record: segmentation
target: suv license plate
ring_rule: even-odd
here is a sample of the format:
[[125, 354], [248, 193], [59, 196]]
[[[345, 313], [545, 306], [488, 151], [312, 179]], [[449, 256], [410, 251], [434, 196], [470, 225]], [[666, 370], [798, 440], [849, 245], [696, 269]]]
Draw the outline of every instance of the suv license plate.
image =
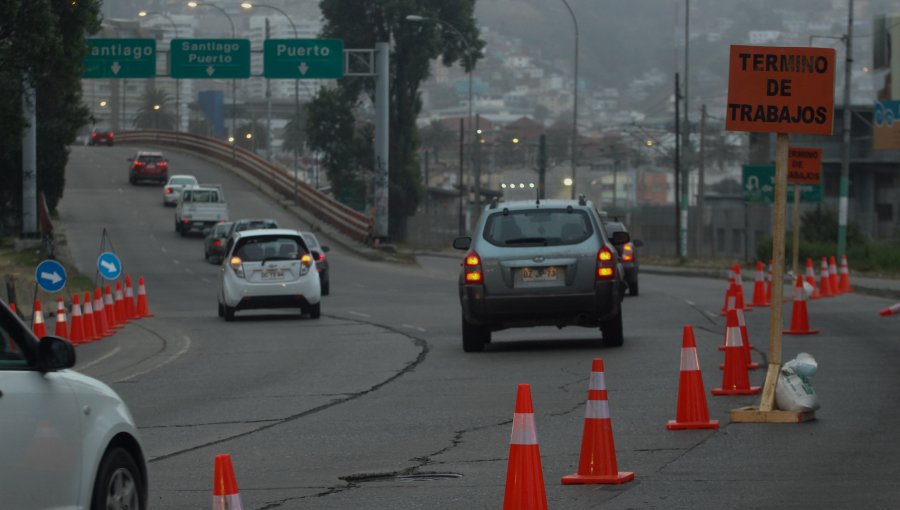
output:
[[556, 281], [559, 275], [559, 271], [557, 267], [553, 266], [540, 268], [522, 268], [522, 278], [524, 282], [549, 281]]
[[283, 269], [278, 268], [276, 269], [261, 269], [261, 279], [282, 279], [284, 275]]

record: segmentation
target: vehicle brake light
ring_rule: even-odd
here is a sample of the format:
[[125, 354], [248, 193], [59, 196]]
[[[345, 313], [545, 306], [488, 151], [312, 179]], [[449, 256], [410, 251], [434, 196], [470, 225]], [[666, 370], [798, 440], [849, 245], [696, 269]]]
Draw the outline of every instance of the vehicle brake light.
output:
[[144, 165], [144, 163], [140, 161], [135, 161], [134, 164], [135, 167], [140, 167]]
[[96, 139], [97, 137], [97, 133], [92, 133], [91, 136], [92, 139]]
[[212, 244], [215, 246], [221, 246], [221, 240], [217, 239], [212, 242]]
[[165, 193], [167, 193], [169, 194], [173, 193], [173, 189], [171, 187], [167, 187], [165, 191]]
[[468, 284], [479, 284], [483, 283], [483, 275], [480, 258], [474, 250], [471, 250], [466, 256], [464, 263], [465, 282]]
[[158, 166], [163, 167], [167, 167], [167, 162], [164, 161], [159, 163], [158, 162]]
[[183, 218], [182, 221], [182, 223], [186, 225], [189, 224], [190, 220], [187, 218]]
[[634, 260], [634, 256], [633, 247], [632, 243], [629, 242], [624, 245], [623, 250], [623, 255], [622, 260], [625, 262], [630, 262]]
[[610, 251], [608, 247], [604, 246], [598, 252], [597, 259], [596, 280], [601, 280], [612, 279], [614, 272], [614, 265], [612, 252]]
[[244, 272], [242, 264], [242, 259], [234, 255], [230, 260], [230, 265], [235, 272], [236, 276], [241, 277], [239, 278], [244, 278]]
[[108, 134], [108, 138], [112, 139], [113, 137], [114, 139], [114, 134], [113, 132], [109, 132]]
[[325, 254], [320, 252], [318, 257], [316, 260], [317, 262], [321, 262], [325, 260]]

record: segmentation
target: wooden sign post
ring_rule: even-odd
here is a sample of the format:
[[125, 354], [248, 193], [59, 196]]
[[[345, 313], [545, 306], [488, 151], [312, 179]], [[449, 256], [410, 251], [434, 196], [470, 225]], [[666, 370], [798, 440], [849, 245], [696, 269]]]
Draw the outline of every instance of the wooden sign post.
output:
[[731, 46], [726, 131], [777, 132], [775, 186], [773, 224], [773, 280], [771, 300], [770, 331], [767, 375], [759, 405], [732, 410], [730, 414], [732, 422], [779, 423], [796, 423], [816, 418], [814, 413], [781, 411], [775, 408], [775, 391], [781, 367], [783, 294], [785, 243], [785, 218], [787, 199], [789, 133], [832, 135], [835, 53], [833, 49], [819, 48], [744, 46]]
[[821, 178], [821, 170], [822, 150], [817, 148], [789, 147], [788, 183], [794, 185], [793, 210], [792, 224], [793, 228], [792, 257], [792, 270], [795, 276], [800, 276], [799, 256], [800, 234], [800, 200], [801, 194], [800, 185], [807, 184], [819, 185]]

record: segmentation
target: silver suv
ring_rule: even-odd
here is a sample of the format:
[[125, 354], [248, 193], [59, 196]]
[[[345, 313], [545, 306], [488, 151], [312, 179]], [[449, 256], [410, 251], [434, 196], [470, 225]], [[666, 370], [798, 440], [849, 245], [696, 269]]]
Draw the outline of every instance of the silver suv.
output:
[[474, 238], [461, 237], [454, 240], [454, 248], [468, 251], [463, 262], [459, 280], [459, 292], [462, 311], [462, 339], [465, 352], [480, 351], [491, 341], [491, 332], [514, 327], [547, 326], [569, 326], [600, 327], [605, 345], [621, 346], [623, 342], [621, 304], [626, 288], [616, 246], [630, 241], [628, 232], [618, 232], [608, 239], [597, 211], [591, 202], [581, 197], [578, 201], [560, 200], [495, 202], [486, 208], [476, 228]]

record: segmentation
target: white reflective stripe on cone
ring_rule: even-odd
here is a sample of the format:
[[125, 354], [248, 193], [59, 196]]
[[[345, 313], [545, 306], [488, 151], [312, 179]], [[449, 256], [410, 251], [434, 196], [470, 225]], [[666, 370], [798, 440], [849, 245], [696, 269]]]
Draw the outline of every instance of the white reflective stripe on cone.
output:
[[43, 323], [43, 315], [42, 311], [39, 310], [34, 312], [34, 323]]
[[739, 327], [728, 327], [726, 333], [726, 347], [742, 347], [743, 343], [742, 339], [742, 335]]
[[113, 299], [111, 294], [110, 293], [106, 293], [104, 297], [104, 304], [112, 306], [113, 304]]
[[510, 442], [511, 445], [538, 445], [536, 434], [535, 422], [533, 413], [514, 413], [513, 425]]
[[133, 295], [133, 290], [131, 287], [127, 287], [125, 290], [125, 297], [128, 298], [133, 298], [134, 294]]
[[81, 305], [79, 304], [74, 304], [72, 307], [72, 315], [75, 316], [81, 316], [82, 314], [81, 309]]
[[813, 277], [814, 279], [814, 272], [812, 266], [808, 266], [806, 269], [805, 277]]
[[803, 287], [796, 287], [795, 285], [794, 289], [793, 298], [794, 301], [800, 301], [804, 300], [804, 296]]
[[605, 377], [605, 372], [592, 372], [590, 377], [589, 390], [606, 390]]
[[587, 402], [585, 416], [586, 419], [609, 419], [610, 417], [609, 409], [607, 400], [588, 400]]
[[242, 510], [242, 503], [239, 494], [231, 494], [233, 495], [213, 496], [213, 510]]
[[698, 371], [699, 367], [697, 351], [695, 347], [690, 347], [681, 349], [681, 360], [680, 371]]
[[761, 271], [757, 271], [755, 275], [755, 281], [759, 282], [764, 281], [764, 277], [762, 272]]
[[742, 310], [740, 309], [736, 309], [736, 313], [738, 320], [738, 325], [741, 327], [745, 327], [746, 325], [745, 321], [745, 317]]

